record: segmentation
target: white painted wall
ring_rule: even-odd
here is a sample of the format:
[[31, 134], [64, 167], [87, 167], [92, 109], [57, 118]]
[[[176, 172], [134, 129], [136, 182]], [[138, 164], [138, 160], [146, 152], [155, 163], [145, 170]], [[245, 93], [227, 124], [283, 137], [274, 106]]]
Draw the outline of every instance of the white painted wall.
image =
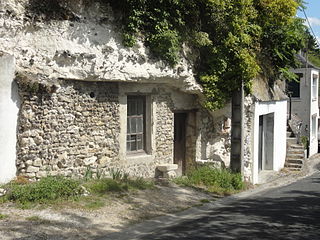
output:
[[316, 122], [316, 133], [314, 138], [312, 135], [312, 116], [316, 114], [316, 120], [319, 116], [318, 95], [318, 86], [319, 82], [317, 82], [317, 93], [315, 98], [312, 98], [312, 78], [314, 74], [318, 76], [319, 81], [319, 71], [315, 69], [309, 68], [302, 68], [293, 70], [294, 73], [302, 73], [303, 77], [300, 82], [300, 98], [292, 98], [292, 113], [296, 114], [301, 118], [303, 122], [302, 129], [302, 135], [307, 136], [310, 142], [309, 155], [311, 156], [318, 152], [318, 120]]
[[16, 176], [16, 139], [17, 123], [19, 107], [19, 99], [17, 87], [14, 81], [15, 65], [15, 61], [13, 56], [7, 54], [3, 54], [0, 58], [0, 147], [0, 183], [4, 183], [9, 181]]
[[254, 124], [253, 139], [254, 137], [253, 146], [253, 184], [258, 184], [258, 164], [259, 142], [259, 116], [271, 113], [274, 113], [274, 138], [273, 161], [273, 170], [278, 171], [284, 167], [285, 160], [286, 156], [286, 132], [287, 110], [287, 100], [283, 100], [281, 101], [255, 102]]

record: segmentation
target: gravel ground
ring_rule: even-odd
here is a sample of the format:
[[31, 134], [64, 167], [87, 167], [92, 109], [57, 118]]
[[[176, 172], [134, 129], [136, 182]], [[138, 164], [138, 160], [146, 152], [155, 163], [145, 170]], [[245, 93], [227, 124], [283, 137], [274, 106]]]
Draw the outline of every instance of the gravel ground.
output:
[[131, 224], [143, 221], [159, 215], [164, 215], [180, 211], [191, 207], [200, 205], [204, 202], [210, 201], [214, 201], [217, 197], [213, 195], [187, 188], [179, 187], [171, 183], [170, 186], [165, 186], [157, 185], [155, 189], [151, 189], [132, 193], [122, 196], [113, 196], [108, 198], [105, 206], [97, 210], [86, 210], [69, 205], [64, 205], [40, 209], [39, 208], [23, 210], [15, 207], [10, 203], [0, 204], [0, 213], [7, 216], [0, 220], [0, 235], [2, 240], [15, 239], [26, 239], [30, 240], [51, 239], [90, 239], [113, 232], [120, 232]]

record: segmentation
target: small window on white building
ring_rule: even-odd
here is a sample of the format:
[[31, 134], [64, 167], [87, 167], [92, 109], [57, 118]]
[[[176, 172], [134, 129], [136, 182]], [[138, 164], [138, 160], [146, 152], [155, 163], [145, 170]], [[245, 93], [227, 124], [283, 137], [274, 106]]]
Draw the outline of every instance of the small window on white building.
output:
[[315, 138], [316, 136], [316, 125], [317, 115], [315, 114], [316, 115], [312, 115], [312, 127], [311, 132], [312, 130], [312, 138]]
[[313, 74], [312, 79], [312, 99], [316, 99], [317, 97], [317, 88], [318, 76], [317, 74]]
[[128, 96], [127, 101], [127, 137], [126, 146], [127, 152], [137, 152], [144, 151], [145, 149], [145, 96]]

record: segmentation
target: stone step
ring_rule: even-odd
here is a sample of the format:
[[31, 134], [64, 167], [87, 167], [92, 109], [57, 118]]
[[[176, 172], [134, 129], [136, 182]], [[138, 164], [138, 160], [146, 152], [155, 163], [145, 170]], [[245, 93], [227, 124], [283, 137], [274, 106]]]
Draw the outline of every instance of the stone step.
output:
[[287, 138], [294, 137], [292, 132], [288, 131], [286, 133]]
[[289, 163], [285, 163], [285, 168], [290, 169], [294, 168], [295, 169], [301, 169], [302, 168], [302, 164], [295, 164]]
[[295, 143], [293, 144], [288, 145], [288, 148], [295, 149], [300, 149], [304, 150], [304, 146], [300, 144]]
[[296, 144], [297, 142], [297, 138], [293, 137], [287, 137], [287, 141], [286, 139], [288, 145]]
[[299, 164], [303, 165], [304, 161], [305, 160], [299, 159], [286, 159], [286, 163], [291, 164]]
[[286, 157], [285, 162], [298, 161], [304, 161], [304, 158], [292, 158], [288, 157], [290, 158]]
[[304, 159], [304, 154], [288, 154], [287, 152], [286, 159]]
[[287, 154], [300, 154], [304, 155], [304, 149], [289, 148], [287, 150]]
[[287, 156], [293, 156], [297, 155], [298, 156], [302, 156], [304, 159], [304, 152], [292, 151], [287, 151]]
[[285, 168], [289, 171], [301, 171], [301, 168], [287, 167]]

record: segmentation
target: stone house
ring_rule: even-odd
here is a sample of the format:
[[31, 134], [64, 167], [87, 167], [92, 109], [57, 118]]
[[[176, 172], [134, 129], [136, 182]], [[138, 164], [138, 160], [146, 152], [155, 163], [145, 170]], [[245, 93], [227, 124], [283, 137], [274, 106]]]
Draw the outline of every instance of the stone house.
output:
[[172, 167], [174, 163], [178, 165], [177, 174], [181, 175], [198, 162], [218, 162], [223, 165], [228, 166], [235, 163], [247, 181], [257, 184], [263, 171], [273, 170], [278, 171], [284, 166], [286, 151], [286, 119], [287, 99], [280, 82], [270, 88], [262, 76], [254, 80], [253, 94], [245, 97], [241, 94], [223, 109], [213, 112], [206, 110], [201, 104], [203, 98], [202, 89], [195, 79], [195, 74], [187, 50], [183, 54], [180, 63], [174, 68], [169, 67], [162, 62], [151, 58], [148, 50], [140, 41], [135, 47], [128, 49], [123, 46], [116, 21], [110, 8], [95, 3], [84, 6], [81, 1], [73, 0], [68, 8], [73, 15], [48, 20], [46, 16], [30, 15], [26, 7], [29, 0], [10, 0], [0, 3], [0, 44], [2, 53], [0, 57], [0, 141], [2, 145], [0, 156], [0, 182], [7, 182], [16, 175], [24, 175], [34, 178], [38, 178], [49, 175], [83, 176], [88, 170], [107, 173], [111, 169], [120, 169], [134, 176], [153, 177], [157, 174], [156, 170], [160, 166]]
[[152, 59], [148, 51], [140, 41], [132, 50], [122, 46], [120, 34], [110, 9], [97, 3], [84, 7], [80, 1], [73, 1], [69, 8], [77, 20], [68, 18], [48, 19], [44, 16], [31, 16], [27, 11], [28, 0], [10, 0], [0, 3], [0, 44], [1, 48], [0, 65], [0, 140], [2, 144], [0, 155], [0, 182], [7, 182], [16, 175], [24, 175], [34, 178], [38, 178], [48, 175], [82, 176], [88, 170], [108, 173], [109, 169], [119, 169], [136, 176], [154, 177], [158, 166], [176, 163], [178, 167], [177, 173], [182, 174], [199, 160], [216, 160], [228, 165], [230, 156], [230, 104], [223, 110], [210, 112], [201, 106], [201, 87], [195, 80], [192, 65], [185, 57], [175, 68], [170, 68], [160, 61]]

